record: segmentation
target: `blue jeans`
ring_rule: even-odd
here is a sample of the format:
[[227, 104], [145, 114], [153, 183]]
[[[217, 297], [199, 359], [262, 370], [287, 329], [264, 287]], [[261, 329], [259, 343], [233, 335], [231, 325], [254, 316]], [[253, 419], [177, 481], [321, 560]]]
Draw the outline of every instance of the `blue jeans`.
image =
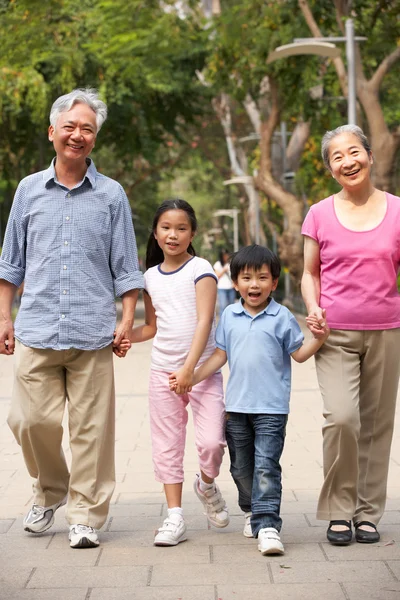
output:
[[260, 529], [267, 527], [272, 527], [280, 531], [282, 524], [280, 516], [281, 495], [282, 489], [280, 459], [283, 451], [285, 434], [288, 415], [284, 414], [248, 414], [227, 412], [226, 417], [226, 438], [231, 460], [230, 471], [238, 490], [238, 502], [241, 509], [245, 512], [252, 512], [251, 523], [253, 536], [257, 537]]
[[218, 299], [219, 315], [221, 316], [226, 307], [231, 304], [235, 302], [236, 296], [236, 292], [234, 288], [228, 289], [217, 289]]

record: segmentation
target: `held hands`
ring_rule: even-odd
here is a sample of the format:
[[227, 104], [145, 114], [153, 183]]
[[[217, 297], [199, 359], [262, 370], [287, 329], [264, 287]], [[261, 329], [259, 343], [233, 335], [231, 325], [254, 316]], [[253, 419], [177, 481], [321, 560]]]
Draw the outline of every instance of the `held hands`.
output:
[[315, 338], [320, 340], [323, 339], [325, 340], [329, 335], [330, 331], [329, 327], [326, 321], [326, 310], [318, 307], [314, 312], [309, 314], [306, 318], [307, 327], [308, 327], [314, 337]]
[[129, 339], [125, 337], [124, 337], [118, 345], [115, 345], [115, 335], [114, 333], [113, 351], [116, 356], [120, 358], [124, 358], [131, 347], [131, 343]]
[[115, 355], [121, 358], [125, 357], [129, 349], [131, 348], [130, 333], [132, 330], [132, 322], [127, 322], [121, 321], [114, 332], [113, 351]]
[[192, 390], [193, 371], [188, 371], [183, 367], [177, 371], [173, 373], [169, 376], [169, 386], [170, 390], [180, 395], [186, 394]]

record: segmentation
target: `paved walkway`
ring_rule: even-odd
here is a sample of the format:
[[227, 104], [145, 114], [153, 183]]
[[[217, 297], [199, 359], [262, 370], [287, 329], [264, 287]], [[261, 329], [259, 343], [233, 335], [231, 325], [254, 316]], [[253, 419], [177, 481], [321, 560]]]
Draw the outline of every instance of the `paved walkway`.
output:
[[[19, 449], [6, 425], [12, 382], [12, 358], [0, 357], [0, 600], [321, 600], [400, 600], [400, 421], [398, 417], [391, 462], [387, 510], [381, 525], [382, 542], [372, 545], [353, 544], [348, 547], [333, 547], [325, 541], [326, 524], [315, 520], [316, 499], [322, 479], [321, 458], [321, 406], [313, 361], [300, 365], [294, 364], [292, 404], [283, 459], [283, 540], [286, 550], [284, 557], [262, 557], [256, 547], [256, 541], [242, 536], [243, 517], [236, 503], [236, 494], [228, 469], [228, 456], [224, 461], [219, 483], [230, 508], [232, 523], [224, 530], [209, 529], [200, 505], [192, 490], [192, 482], [197, 468], [192, 429], [190, 424], [185, 462], [187, 484], [184, 493], [184, 507], [189, 533], [188, 541], [174, 548], [157, 548], [152, 545], [155, 529], [161, 524], [166, 508], [161, 486], [154, 481], [151, 462], [147, 399], [147, 383], [151, 342], [134, 346], [125, 360], [115, 360], [117, 388], [117, 484], [109, 517], [101, 536], [101, 545], [99, 549], [73, 550], [69, 548], [63, 508], [58, 511], [53, 528], [39, 537], [22, 531], [22, 518], [32, 501], [31, 486]], [[69, 457], [67, 436], [64, 449]]]

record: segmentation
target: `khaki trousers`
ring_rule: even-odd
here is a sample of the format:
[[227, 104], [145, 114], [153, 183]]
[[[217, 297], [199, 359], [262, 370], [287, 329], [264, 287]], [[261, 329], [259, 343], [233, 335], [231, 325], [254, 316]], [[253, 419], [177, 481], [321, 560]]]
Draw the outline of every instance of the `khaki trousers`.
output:
[[322, 520], [351, 519], [355, 522], [367, 520], [377, 525], [385, 509], [388, 469], [400, 368], [400, 329], [377, 331], [356, 331], [332, 330], [331, 335], [315, 356], [319, 385], [323, 399], [325, 423], [323, 429], [324, 481], [318, 504], [317, 518]]
[[[112, 346], [96, 351], [84, 351], [72, 349], [60, 351], [29, 348], [17, 341], [15, 356], [15, 379], [10, 413], [8, 423], [21, 447], [26, 465], [30, 474], [35, 480], [33, 486], [35, 503], [42, 506], [49, 506], [59, 502], [68, 494], [66, 517], [69, 524], [82, 524], [98, 528], [103, 525], [107, 517], [111, 498], [115, 485], [114, 446], [115, 440], [115, 402]], [[71, 469], [69, 473], [62, 447], [62, 421], [67, 400], [71, 458]]]

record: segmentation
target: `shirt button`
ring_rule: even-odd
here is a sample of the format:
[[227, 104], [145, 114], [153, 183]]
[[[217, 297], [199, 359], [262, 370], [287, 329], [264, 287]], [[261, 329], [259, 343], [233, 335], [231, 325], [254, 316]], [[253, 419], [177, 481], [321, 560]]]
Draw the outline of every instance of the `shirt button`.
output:
[[66, 295], [67, 293], [67, 291], [65, 290], [63, 290], [63, 294]]
[[66, 218], [66, 221], [69, 221], [70, 219], [70, 218], [68, 215]]
[[67, 270], [67, 266], [65, 264], [63, 267], [64, 270]]
[[68, 192], [67, 197], [70, 198], [71, 196], [70, 192], [69, 194]]
[[64, 241], [64, 245], [68, 246], [66, 245], [68, 245], [68, 241]]
[[65, 318], [65, 314], [62, 314], [61, 317], [63, 320]]

